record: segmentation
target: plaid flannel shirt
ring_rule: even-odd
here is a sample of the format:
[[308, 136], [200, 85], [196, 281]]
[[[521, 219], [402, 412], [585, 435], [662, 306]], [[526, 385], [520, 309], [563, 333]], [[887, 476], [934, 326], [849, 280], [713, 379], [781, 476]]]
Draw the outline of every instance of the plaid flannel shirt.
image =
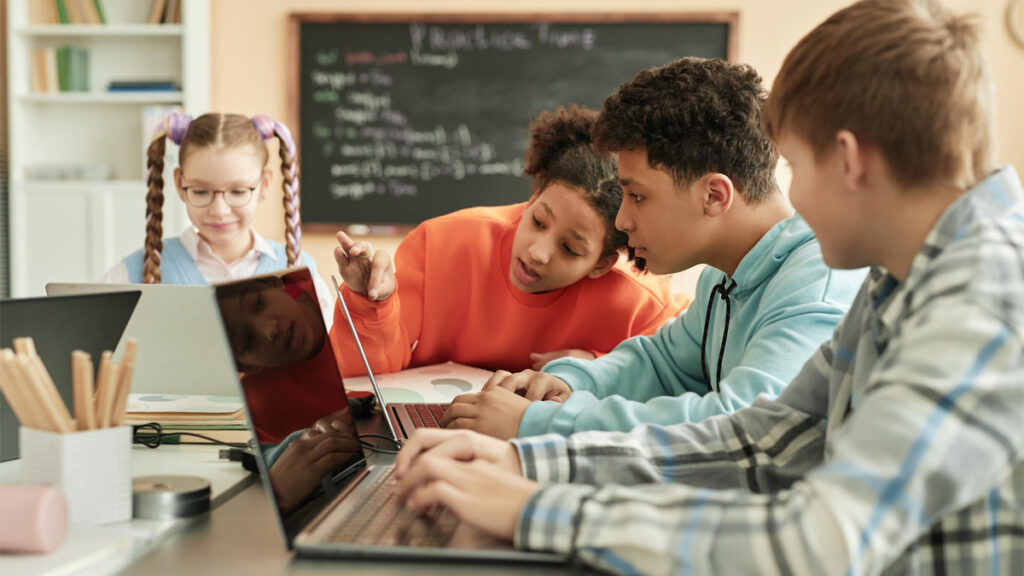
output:
[[931, 231], [902, 284], [882, 269], [873, 270], [834, 336], [809, 361], [776, 402], [761, 397], [749, 408], [692, 425], [638, 427], [629, 433], [585, 432], [566, 438], [554, 435], [515, 440], [525, 475], [544, 484], [521, 512], [515, 537], [517, 547], [571, 554], [587, 564], [619, 573], [746, 574], [1024, 574], [1024, 191], [1013, 167], [1003, 168], [954, 202]]

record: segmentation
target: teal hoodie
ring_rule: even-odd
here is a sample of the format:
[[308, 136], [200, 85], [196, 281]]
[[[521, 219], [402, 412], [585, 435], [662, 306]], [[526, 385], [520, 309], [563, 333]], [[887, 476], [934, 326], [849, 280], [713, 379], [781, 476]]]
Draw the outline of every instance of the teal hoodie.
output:
[[[733, 412], [751, 404], [760, 393], [777, 396], [819, 346], [829, 338], [850, 305], [868, 270], [841, 271], [829, 269], [822, 260], [819, 244], [802, 218], [795, 216], [775, 224], [743, 258], [732, 277], [709, 266], [699, 277], [695, 301], [680, 317], [669, 321], [652, 336], [640, 336], [625, 340], [607, 355], [592, 361], [564, 358], [550, 362], [542, 370], [565, 381], [574, 392], [565, 403], [533, 402], [525, 412], [518, 431], [521, 437], [550, 433], [566, 435], [585, 430], [629, 431], [638, 424], [674, 424], [699, 421], [714, 415]], [[706, 382], [702, 365], [702, 340], [705, 344]]]

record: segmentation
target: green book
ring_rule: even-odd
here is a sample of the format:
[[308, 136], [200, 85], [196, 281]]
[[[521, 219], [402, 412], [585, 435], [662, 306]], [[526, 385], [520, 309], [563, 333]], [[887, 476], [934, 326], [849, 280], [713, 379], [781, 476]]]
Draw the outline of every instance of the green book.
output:
[[55, 0], [59, 22], [62, 24], [67, 24], [70, 22], [69, 13], [66, 5], [65, 0]]
[[104, 11], [102, 5], [101, 0], [93, 0], [101, 24], [106, 24], [106, 20]]
[[69, 47], [69, 91], [86, 92], [89, 90], [89, 53], [86, 49], [75, 47]]
[[69, 57], [69, 46], [61, 46], [56, 48], [58, 85], [60, 92], [66, 92], [70, 90]]

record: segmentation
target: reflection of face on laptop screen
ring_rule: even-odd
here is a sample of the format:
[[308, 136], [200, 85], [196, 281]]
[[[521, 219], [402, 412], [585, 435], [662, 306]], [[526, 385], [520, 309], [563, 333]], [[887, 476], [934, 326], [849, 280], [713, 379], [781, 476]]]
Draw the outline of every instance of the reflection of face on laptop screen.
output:
[[286, 514], [308, 498], [320, 494], [326, 478], [362, 459], [363, 455], [335, 359], [318, 305], [310, 273], [304, 268], [217, 286], [216, 295], [227, 336], [238, 368], [250, 418], [270, 469], [270, 480], [279, 504]]

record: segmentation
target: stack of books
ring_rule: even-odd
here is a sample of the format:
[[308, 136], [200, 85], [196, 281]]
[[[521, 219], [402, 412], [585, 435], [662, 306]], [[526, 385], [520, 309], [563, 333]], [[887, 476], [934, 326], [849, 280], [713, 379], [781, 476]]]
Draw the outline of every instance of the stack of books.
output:
[[[125, 424], [137, 426], [152, 423], [160, 424], [163, 434], [178, 434], [184, 432], [197, 433], [222, 442], [247, 442], [251, 436], [247, 427], [244, 406], [239, 398], [220, 396], [153, 394], [129, 394], [125, 417]], [[209, 443], [209, 441], [193, 436], [182, 436], [176, 440], [180, 443]], [[173, 442], [165, 438], [163, 442]]]
[[89, 59], [89, 50], [73, 46], [58, 46], [60, 47], [32, 50], [30, 56], [30, 70], [32, 91], [38, 93], [67, 92], [82, 92], [89, 91], [90, 86]]
[[28, 2], [29, 8], [29, 23], [34, 24], [48, 25], [61, 24], [106, 24], [106, 19], [101, 0], [31, 0]]

